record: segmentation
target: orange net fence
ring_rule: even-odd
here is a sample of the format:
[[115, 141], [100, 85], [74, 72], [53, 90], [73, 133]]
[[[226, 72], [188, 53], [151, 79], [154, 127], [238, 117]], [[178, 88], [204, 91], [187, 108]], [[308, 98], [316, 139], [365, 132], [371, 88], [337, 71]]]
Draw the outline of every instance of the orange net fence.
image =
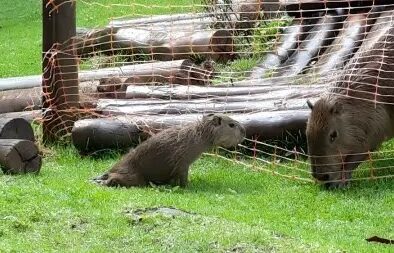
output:
[[[60, 1], [48, 1], [44, 9], [44, 22], [59, 29], [43, 35], [51, 37], [53, 42], [43, 54], [43, 75], [8, 79], [0, 82], [1, 96], [10, 109], [2, 112], [23, 112], [25, 117], [33, 117], [41, 122], [48, 136], [57, 138], [70, 137], [81, 154], [116, 148], [127, 148], [163, 129], [197, 120], [206, 113], [226, 113], [246, 126], [247, 139], [234, 150], [221, 148], [209, 154], [240, 163], [248, 167], [288, 178], [311, 182], [317, 180], [335, 185], [343, 184], [348, 181], [393, 177], [391, 143], [394, 94], [393, 75], [394, 67], [394, 4], [389, 1], [327, 1], [203, 0], [188, 0], [146, 1], [130, 0], [114, 1], [96, 0]], [[69, 14], [76, 10], [76, 31], [68, 39], [62, 30], [73, 26], [75, 22]], [[53, 41], [53, 36], [60, 36], [59, 40]]]

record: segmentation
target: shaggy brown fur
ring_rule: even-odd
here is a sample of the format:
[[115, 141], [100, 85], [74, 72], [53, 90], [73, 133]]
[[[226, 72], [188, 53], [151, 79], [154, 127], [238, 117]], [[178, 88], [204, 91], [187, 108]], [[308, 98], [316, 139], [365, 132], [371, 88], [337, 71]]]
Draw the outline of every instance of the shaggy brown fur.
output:
[[336, 81], [329, 94], [325, 95], [313, 105], [308, 103], [312, 111], [307, 124], [307, 131], [308, 151], [311, 157], [311, 163], [312, 175], [329, 187], [341, 187], [346, 185], [351, 176], [353, 170], [368, 157], [370, 151], [376, 150], [382, 142], [394, 136], [394, 28], [392, 28], [376, 42], [370, 50], [359, 53], [345, 68], [343, 73]]
[[241, 124], [227, 116], [215, 114], [209, 114], [198, 121], [183, 127], [174, 127], [160, 132], [142, 143], [123, 157], [109, 172], [93, 180], [107, 186], [123, 186], [127, 187], [136, 186], [146, 186], [150, 182], [157, 184], [166, 184], [179, 185], [183, 187], [187, 186], [189, 166], [193, 162], [204, 152], [215, 146], [231, 147], [235, 146], [241, 142], [245, 136], [245, 130]]

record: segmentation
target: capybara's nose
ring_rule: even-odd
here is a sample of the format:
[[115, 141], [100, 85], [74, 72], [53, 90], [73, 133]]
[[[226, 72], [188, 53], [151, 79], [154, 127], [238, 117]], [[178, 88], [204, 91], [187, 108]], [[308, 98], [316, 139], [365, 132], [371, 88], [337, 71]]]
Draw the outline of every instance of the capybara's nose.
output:
[[320, 173], [315, 171], [315, 170], [312, 172], [312, 176], [319, 181], [328, 181], [329, 179], [329, 174], [325, 173]]

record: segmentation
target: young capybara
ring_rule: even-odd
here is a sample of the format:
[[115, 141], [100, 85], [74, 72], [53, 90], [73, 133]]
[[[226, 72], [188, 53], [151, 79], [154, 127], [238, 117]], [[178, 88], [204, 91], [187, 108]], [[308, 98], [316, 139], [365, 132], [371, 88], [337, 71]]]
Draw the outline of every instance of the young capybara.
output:
[[308, 120], [306, 133], [313, 177], [329, 188], [334, 188], [346, 186], [351, 178], [352, 172], [357, 166], [368, 158], [370, 151], [375, 151], [384, 141], [394, 137], [394, 28], [392, 27], [383, 35], [368, 49], [356, 54], [346, 66], [327, 94], [323, 95], [313, 106], [308, 100], [308, 105], [311, 109], [311, 114]]
[[146, 186], [151, 182], [158, 185], [165, 184], [178, 185], [182, 187], [186, 186], [188, 182], [188, 176], [189, 166], [204, 152], [215, 146], [231, 147], [241, 143], [245, 136], [245, 129], [240, 123], [225, 115], [217, 114], [209, 114], [202, 117], [202, 119], [182, 127], [173, 127], [162, 131], [143, 142], [138, 146], [130, 151], [104, 175], [94, 179], [94, 181], [107, 186], [122, 186], [126, 187], [137, 186]]

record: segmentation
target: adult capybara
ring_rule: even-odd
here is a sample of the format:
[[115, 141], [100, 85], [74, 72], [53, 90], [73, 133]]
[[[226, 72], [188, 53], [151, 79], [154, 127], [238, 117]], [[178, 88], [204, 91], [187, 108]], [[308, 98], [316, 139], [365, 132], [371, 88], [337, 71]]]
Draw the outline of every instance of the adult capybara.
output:
[[165, 184], [178, 185], [182, 187], [187, 186], [189, 166], [193, 162], [204, 152], [215, 146], [231, 147], [241, 143], [245, 136], [245, 129], [240, 123], [227, 116], [219, 114], [210, 114], [205, 116], [200, 120], [181, 127], [175, 127], [164, 130], [146, 140], [127, 154], [106, 173], [94, 180], [106, 186], [122, 186], [126, 187], [137, 186], [146, 186], [151, 182], [155, 184]]
[[368, 48], [368, 45], [361, 51], [348, 63], [327, 94], [323, 95], [313, 106], [308, 100], [308, 104], [311, 109], [311, 114], [308, 120], [306, 133], [313, 177], [329, 188], [346, 186], [351, 178], [353, 170], [362, 162], [368, 158], [370, 151], [375, 151], [384, 141], [394, 137], [394, 30], [393, 25], [384, 33], [379, 33], [380, 37]]

